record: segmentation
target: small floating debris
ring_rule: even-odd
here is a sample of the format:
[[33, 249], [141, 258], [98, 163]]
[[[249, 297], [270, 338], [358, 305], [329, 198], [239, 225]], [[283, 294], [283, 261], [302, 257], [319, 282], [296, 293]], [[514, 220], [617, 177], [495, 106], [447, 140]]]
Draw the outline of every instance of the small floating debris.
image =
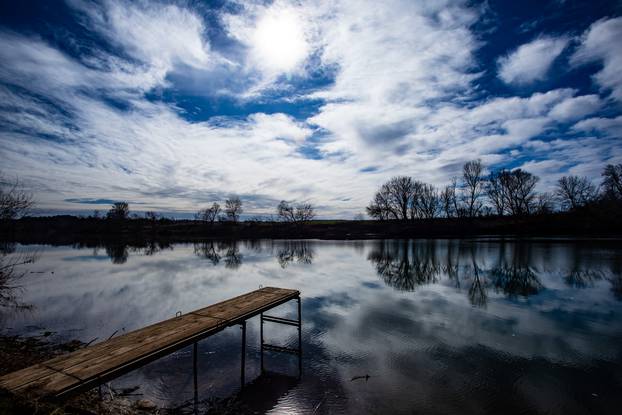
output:
[[352, 381], [364, 379], [367, 381], [371, 376], [368, 374], [367, 374], [363, 376], [355, 376], [351, 378], [351, 382]]

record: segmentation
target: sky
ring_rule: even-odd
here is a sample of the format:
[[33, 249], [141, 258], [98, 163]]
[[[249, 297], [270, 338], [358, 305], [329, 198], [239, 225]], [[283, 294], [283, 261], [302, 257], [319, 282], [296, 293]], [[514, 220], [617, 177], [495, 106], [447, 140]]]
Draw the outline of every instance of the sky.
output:
[[112, 201], [128, 201], [133, 211], [153, 210], [180, 217], [239, 194], [247, 216], [273, 214], [279, 201], [313, 203], [320, 218], [351, 218], [362, 212], [379, 186], [394, 175], [406, 175], [439, 186], [446, 185], [466, 161], [480, 158], [489, 170], [521, 167], [539, 176], [538, 190], [547, 192], [563, 174], [586, 176], [598, 183], [605, 164], [622, 162], [622, 2], [610, 1], [368, 1], [167, 1], [81, 0], [24, 2], [0, 1], [0, 169], [5, 176], [18, 177], [35, 196], [37, 214], [84, 213], [108, 209]]

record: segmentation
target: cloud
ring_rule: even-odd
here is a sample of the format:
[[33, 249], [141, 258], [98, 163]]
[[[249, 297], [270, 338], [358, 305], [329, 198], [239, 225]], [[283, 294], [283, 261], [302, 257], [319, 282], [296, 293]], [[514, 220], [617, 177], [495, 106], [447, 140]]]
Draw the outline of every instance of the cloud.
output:
[[561, 102], [554, 107], [549, 114], [553, 118], [560, 121], [570, 121], [579, 119], [595, 112], [602, 108], [603, 103], [598, 95], [585, 95], [576, 97], [569, 98]]
[[397, 1], [383, 3], [383, 8], [374, 3], [343, 1], [334, 6], [321, 23], [318, 42], [322, 45], [321, 63], [325, 68], [337, 67], [333, 85], [315, 92], [309, 97], [322, 99], [328, 102], [308, 121], [331, 133], [335, 139], [324, 144], [322, 148], [327, 153], [357, 154], [361, 163], [371, 164], [377, 153], [401, 153], [415, 131], [420, 119], [432, 112], [431, 103], [469, 94], [472, 81], [476, 78], [474, 52], [480, 44], [468, 27], [477, 20], [478, 13], [459, 2], [426, 4]]
[[[118, 202], [122, 202], [121, 200], [105, 199], [78, 198], [73, 198], [69, 199], [65, 199], [65, 201], [71, 203], [84, 204], [107, 205], [111, 205]], [[143, 202], [129, 201], [130, 204], [140, 204]]]
[[[392, 175], [406, 174], [440, 186], [459, 173], [463, 162], [480, 157], [490, 168], [525, 164], [548, 176], [540, 182], [546, 187], [550, 177], [572, 169], [596, 178], [604, 161], [620, 160], [618, 119], [603, 98], [570, 87], [519, 96], [497, 96], [483, 92], [478, 53], [484, 41], [474, 28], [482, 12], [465, 1], [451, 1], [423, 4], [397, 0], [386, 3], [350, 1], [243, 3], [206, 13], [194, 4], [109, 1], [94, 3], [71, 2], [86, 32], [96, 40], [82, 53], [70, 53], [49, 39], [0, 30], [0, 150], [4, 168], [15, 172], [31, 185], [42, 208], [60, 211], [87, 205], [76, 201], [131, 200], [148, 210], [191, 212], [212, 201], [221, 201], [231, 193], [241, 194], [250, 214], [270, 214], [279, 200], [309, 201], [320, 207], [322, 216], [351, 218], [367, 204], [377, 187]], [[296, 47], [275, 50], [255, 36], [265, 22], [283, 18]], [[181, 110], [180, 102], [212, 106], [216, 115], [224, 108], [227, 114], [197, 119], [190, 110]], [[298, 110], [314, 102], [312, 115], [305, 118]], [[270, 53], [288, 52], [269, 60]]]
[[551, 66], [555, 60], [565, 48], [570, 40], [565, 37], [556, 37], [542, 36], [526, 44], [522, 45], [507, 55], [499, 58], [497, 63], [499, 67], [498, 76], [506, 83], [520, 85], [528, 84], [545, 79]]
[[187, 8], [182, 8], [176, 5], [142, 1], [132, 2], [107, 0], [99, 4], [86, 1], [74, 0], [69, 3], [88, 16], [88, 28], [97, 30], [114, 44], [123, 48], [125, 52], [145, 63], [165, 71], [177, 63], [196, 67], [206, 67], [210, 61], [209, 46], [203, 36], [205, 28], [202, 18]]
[[[319, 168], [320, 162], [303, 158], [297, 150], [313, 132], [309, 127], [287, 115], [258, 113], [242, 118], [215, 118], [206, 122], [190, 122], [180, 117], [175, 107], [132, 96], [129, 111], [109, 105], [97, 95], [81, 93], [83, 82], [58, 83], [53, 98], [62, 104], [63, 112], [58, 112], [55, 105], [42, 105], [29, 93], [17, 93], [6, 87], [0, 88], [3, 103], [0, 113], [3, 129], [0, 142], [4, 168], [20, 172], [37, 190], [39, 203], [50, 209], [67, 208], [66, 201], [107, 199], [130, 200], [161, 210], [193, 211], [200, 204], [216, 197], [220, 201], [231, 193], [241, 194], [248, 205], [261, 208], [255, 213], [269, 213], [267, 204], [257, 200], [308, 199], [313, 193], [315, 202], [326, 204], [338, 195], [330, 179], [342, 169], [338, 166]], [[20, 37], [18, 44], [28, 50], [39, 47], [38, 41]], [[74, 60], [64, 55], [63, 63], [71, 68], [81, 66]], [[93, 87], [104, 86], [107, 79], [104, 75]], [[19, 78], [19, 62], [15, 62], [15, 80]], [[84, 75], [84, 71], [77, 69], [75, 73]], [[309, 177], [316, 177], [312, 184]]]
[[598, 131], [612, 137], [620, 138], [622, 135], [622, 115], [614, 118], [604, 118], [598, 117], [594, 118], [590, 118], [580, 121], [573, 126], [573, 129], [577, 131]]
[[571, 63], [575, 65], [579, 65], [595, 61], [602, 62], [603, 68], [592, 77], [602, 88], [611, 92], [611, 96], [618, 101], [622, 101], [622, 62], [622, 42], [619, 41], [622, 37], [622, 17], [609, 19], [602, 19], [592, 24], [588, 30], [583, 34], [580, 45], [571, 58]]

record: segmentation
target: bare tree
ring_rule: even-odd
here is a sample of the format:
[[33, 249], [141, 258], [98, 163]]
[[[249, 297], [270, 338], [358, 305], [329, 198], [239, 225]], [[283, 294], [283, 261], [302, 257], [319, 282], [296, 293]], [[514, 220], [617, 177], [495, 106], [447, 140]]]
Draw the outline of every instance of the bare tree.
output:
[[277, 215], [281, 221], [297, 224], [302, 224], [307, 222], [311, 220], [315, 217], [315, 211], [313, 206], [309, 203], [304, 203], [294, 206], [285, 201], [281, 201], [277, 208]]
[[414, 182], [410, 177], [404, 176], [397, 176], [392, 178], [382, 186], [380, 190], [375, 195], [374, 199], [367, 208], [368, 214], [379, 219], [388, 219], [407, 220], [409, 216], [409, 210], [412, 205], [412, 198], [414, 187]]
[[397, 213], [392, 211], [392, 207], [389, 201], [390, 196], [387, 189], [384, 184], [379, 191], [375, 194], [374, 198], [370, 204], [365, 208], [369, 216], [381, 220], [396, 219], [398, 218]]
[[552, 213], [555, 209], [555, 198], [553, 194], [549, 192], [543, 192], [537, 194], [536, 199], [536, 209], [537, 213], [541, 214]]
[[502, 170], [491, 173], [486, 184], [486, 192], [498, 215], [508, 214], [513, 215], [524, 215], [533, 213], [537, 204], [535, 188], [539, 178], [521, 169], [510, 170]]
[[107, 213], [106, 218], [114, 220], [127, 220], [129, 217], [129, 204], [126, 202], [115, 202]]
[[35, 262], [37, 256], [37, 252], [24, 252], [16, 251], [14, 245], [9, 245], [3, 244], [0, 248], [0, 309], [3, 307], [20, 307], [18, 296], [20, 287], [14, 283], [24, 276], [28, 272], [21, 266]]
[[216, 219], [221, 211], [221, 207], [218, 203], [214, 202], [211, 207], [206, 208], [201, 210], [195, 214], [195, 219], [206, 222], [212, 225]]
[[393, 210], [396, 211], [398, 215], [398, 219], [406, 220], [408, 217], [408, 209], [411, 204], [412, 196], [414, 188], [414, 184], [411, 178], [406, 176], [398, 176], [393, 178], [387, 183], [387, 187], [390, 198], [390, 201], [393, 206]]
[[[7, 243], [2, 243], [0, 246], [0, 307], [19, 307], [18, 298], [19, 286], [13, 284], [28, 272], [20, 266], [34, 262], [37, 254], [21, 252], [15, 248], [15, 244]], [[17, 219], [27, 214], [34, 204], [32, 195], [25, 190], [20, 182], [16, 177], [14, 180], [6, 178], [0, 171], [0, 222], [7, 220]]]
[[506, 211], [506, 201], [507, 197], [505, 194], [505, 175], [508, 173], [504, 170], [491, 173], [486, 184], [486, 193], [493, 206], [496, 211], [497, 215], [502, 216]]
[[27, 214], [34, 204], [32, 194], [26, 191], [21, 183], [17, 178], [13, 179], [6, 178], [0, 171], [0, 220], [5, 220], [16, 219]]
[[536, 198], [535, 187], [540, 178], [528, 172], [521, 169], [516, 169], [509, 173], [509, 181], [510, 185], [508, 193], [509, 204], [512, 215], [528, 215], [534, 212]]
[[437, 216], [441, 208], [441, 196], [438, 191], [434, 186], [418, 181], [406, 176], [396, 176], [381, 186], [380, 190], [376, 193], [374, 199], [366, 209], [369, 216], [376, 219], [385, 220], [391, 219], [398, 220], [412, 220], [420, 218], [433, 218]]
[[563, 209], [567, 210], [571, 210], [579, 208], [594, 200], [597, 196], [597, 190], [596, 188], [587, 177], [571, 176], [564, 176], [558, 180], [555, 193]]
[[277, 216], [281, 221], [288, 222], [295, 222], [295, 208], [291, 205], [285, 201], [281, 201], [277, 207]]
[[296, 217], [299, 223], [305, 223], [314, 219], [315, 215], [315, 210], [313, 206], [309, 203], [304, 203], [296, 206]]
[[440, 197], [438, 192], [434, 186], [426, 183], [415, 181], [413, 184], [412, 209], [413, 213], [411, 214], [411, 218], [417, 217], [418, 218], [425, 218], [430, 219], [436, 217], [440, 206]]
[[622, 163], [617, 165], [609, 164], [605, 167], [602, 173], [603, 180], [601, 185], [605, 196], [611, 199], [618, 200], [622, 200]]
[[463, 199], [466, 206], [466, 214], [470, 217], [474, 217], [479, 215], [483, 206], [481, 199], [484, 189], [484, 185], [485, 181], [483, 175], [483, 167], [481, 161], [479, 160], [468, 161], [463, 167]]
[[242, 203], [241, 199], [237, 196], [233, 196], [226, 200], [225, 205], [225, 212], [228, 219], [233, 222], [238, 222], [240, 216], [243, 212]]
[[450, 185], [447, 185], [441, 193], [440, 198], [441, 207], [445, 216], [445, 217], [449, 218], [458, 216], [459, 210], [457, 198], [456, 193], [457, 184], [457, 180], [453, 178]]
[[408, 217], [412, 220], [424, 217], [423, 216], [419, 199], [421, 191], [421, 189], [424, 184], [423, 182], [411, 180], [408, 211]]

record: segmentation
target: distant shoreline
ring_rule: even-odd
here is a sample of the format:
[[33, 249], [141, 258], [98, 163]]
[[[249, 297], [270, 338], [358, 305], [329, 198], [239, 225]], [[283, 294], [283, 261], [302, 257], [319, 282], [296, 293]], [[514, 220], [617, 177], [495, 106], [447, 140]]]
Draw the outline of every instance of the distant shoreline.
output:
[[120, 221], [72, 216], [28, 217], [4, 223], [0, 227], [2, 241], [30, 244], [34, 243], [67, 244], [81, 242], [93, 243], [124, 240], [129, 243], [153, 240], [165, 240], [169, 242], [190, 242], [209, 239], [313, 239], [332, 240], [439, 238], [500, 237], [589, 237], [622, 238], [622, 218], [618, 215], [594, 215], [589, 212], [567, 212], [517, 217], [498, 217], [417, 219], [412, 221], [374, 221], [317, 220], [302, 224], [294, 224], [278, 222], [217, 222], [212, 224], [191, 220], [160, 219], [153, 221], [145, 219], [131, 219]]

